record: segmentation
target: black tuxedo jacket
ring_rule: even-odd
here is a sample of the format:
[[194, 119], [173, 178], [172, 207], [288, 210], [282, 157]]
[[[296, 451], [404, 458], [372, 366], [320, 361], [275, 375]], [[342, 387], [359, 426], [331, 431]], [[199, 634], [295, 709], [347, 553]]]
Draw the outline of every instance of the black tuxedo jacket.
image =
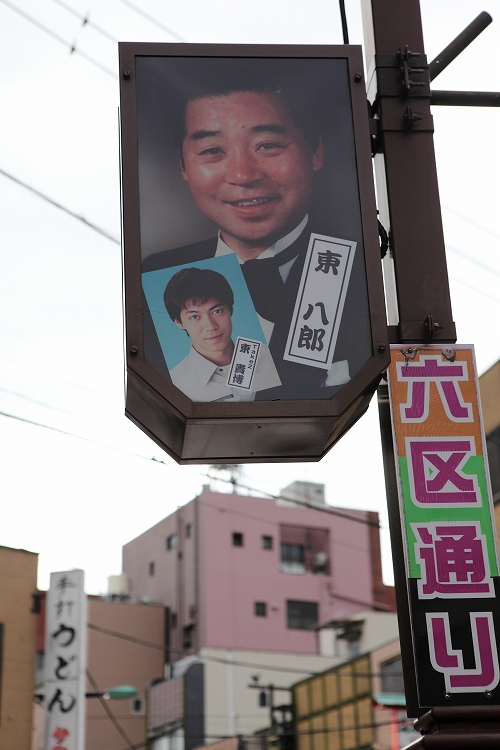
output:
[[[310, 220], [294, 244], [282, 252], [289, 262], [291, 256], [295, 258], [285, 283], [280, 289], [279, 296], [271, 289], [267, 290], [267, 297], [274, 297], [274, 327], [269, 347], [282, 382], [281, 386], [256, 393], [257, 400], [329, 399], [343, 386], [324, 387], [327, 370], [282, 360], [284, 352], [311, 233], [329, 234], [318, 227]], [[334, 355], [334, 361], [348, 360], [351, 378], [369, 358], [372, 351], [363, 256], [360, 250], [356, 253]], [[158, 253], [148, 257], [143, 263], [143, 272], [181, 265], [207, 259], [215, 256], [218, 238], [211, 238], [194, 244]], [[144, 342], [146, 359], [166, 376], [170, 378], [146, 302], [143, 299], [144, 321]], [[256, 310], [264, 319], [269, 319], [268, 308], [265, 304], [266, 281], [265, 274], [255, 273], [256, 265], [253, 273], [245, 273], [246, 262], [242, 267]]]

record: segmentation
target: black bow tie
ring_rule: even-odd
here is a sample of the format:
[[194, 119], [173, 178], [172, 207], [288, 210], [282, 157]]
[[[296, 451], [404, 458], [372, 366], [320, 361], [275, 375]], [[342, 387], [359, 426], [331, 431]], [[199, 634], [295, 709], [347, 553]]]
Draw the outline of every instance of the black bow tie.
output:
[[281, 276], [279, 269], [298, 256], [302, 250], [299, 241], [303, 234], [288, 247], [270, 258], [247, 260], [241, 267], [257, 313], [266, 320], [274, 322], [283, 310], [284, 302], [285, 285]]

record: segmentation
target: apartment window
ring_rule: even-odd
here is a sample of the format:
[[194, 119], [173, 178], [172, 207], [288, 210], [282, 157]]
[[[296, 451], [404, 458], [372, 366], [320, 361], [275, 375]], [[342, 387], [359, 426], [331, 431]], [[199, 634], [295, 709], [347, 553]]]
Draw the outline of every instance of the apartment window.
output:
[[281, 543], [281, 571], [288, 573], [306, 573], [305, 558], [305, 553], [304, 546], [299, 544]]
[[380, 665], [381, 685], [383, 693], [396, 693], [400, 694], [404, 693], [404, 686], [402, 668], [402, 661], [400, 656]]
[[187, 525], [186, 523], [185, 532], [186, 538], [191, 538], [192, 534], [192, 524], [188, 523]]
[[281, 523], [280, 528], [281, 562], [281, 571], [289, 573], [301, 573], [305, 572], [330, 575], [329, 546], [329, 530], [322, 528], [295, 526]]
[[232, 540], [233, 546], [242, 547], [243, 547], [243, 534], [240, 532], [234, 532], [232, 535]]
[[267, 615], [267, 606], [266, 602], [255, 602], [254, 606], [254, 610], [255, 616], [262, 617], [266, 617]]
[[172, 533], [174, 534], [169, 535], [166, 540], [166, 549], [168, 550], [172, 550], [177, 548], [178, 544], [178, 538], [176, 533]]
[[137, 715], [143, 715], [145, 712], [145, 700], [140, 697], [136, 697], [131, 700], [130, 710], [132, 714]]
[[273, 537], [264, 535], [263, 537], [262, 535], [262, 549], [270, 550], [273, 549]]
[[154, 576], [155, 574], [155, 562], [150, 562], [149, 565], [149, 574], [150, 576]]
[[177, 627], [178, 619], [177, 613], [176, 612], [172, 612], [171, 615], [171, 628], [174, 629]]
[[288, 600], [287, 603], [287, 627], [293, 629], [303, 629], [308, 630], [318, 623], [318, 606], [317, 602]]
[[194, 625], [191, 624], [184, 627], [183, 630], [183, 648], [188, 649], [192, 648], [193, 644], [194, 634]]

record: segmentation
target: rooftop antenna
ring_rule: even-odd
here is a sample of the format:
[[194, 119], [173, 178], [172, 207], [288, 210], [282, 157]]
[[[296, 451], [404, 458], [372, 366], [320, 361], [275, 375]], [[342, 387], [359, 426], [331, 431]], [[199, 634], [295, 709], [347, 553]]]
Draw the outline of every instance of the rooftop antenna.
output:
[[233, 487], [233, 493], [237, 493], [239, 482], [241, 478], [243, 470], [242, 466], [238, 464], [211, 464], [209, 467], [208, 474], [211, 479], [218, 481], [230, 482]]

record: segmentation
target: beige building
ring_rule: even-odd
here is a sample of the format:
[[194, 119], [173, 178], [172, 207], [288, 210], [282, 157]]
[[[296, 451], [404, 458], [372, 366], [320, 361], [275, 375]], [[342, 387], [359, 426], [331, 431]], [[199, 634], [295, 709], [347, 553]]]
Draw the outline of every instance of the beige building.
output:
[[[397, 637], [374, 649], [323, 673], [301, 681], [293, 686], [293, 698], [296, 720], [297, 744], [298, 750], [392, 750], [405, 747], [420, 736], [412, 729], [412, 721], [406, 718], [406, 713], [399, 640]], [[364, 625], [362, 618], [352, 621], [352, 631]], [[345, 622], [340, 634], [349, 633], [351, 629]], [[372, 629], [367, 626], [366, 635]]]
[[[144, 742], [146, 729], [146, 687], [153, 681], [164, 677], [167, 611], [163, 605], [93, 597], [88, 598], [87, 660], [88, 677], [86, 689], [89, 692], [101, 691], [121, 685], [130, 685], [138, 689], [137, 697], [132, 699], [103, 701], [96, 697], [88, 697], [86, 701], [85, 747], [89, 750], [124, 750], [126, 736], [129, 746]], [[43, 750], [43, 721], [44, 715], [43, 702], [34, 706], [34, 733], [32, 750]], [[45, 620], [44, 594], [41, 595], [38, 639], [39, 647], [43, 647]], [[37, 694], [43, 694], [43, 671], [39, 671]], [[33, 672], [31, 672], [30, 699], [32, 705]], [[38, 661], [42, 667], [43, 653], [38, 651]], [[12, 745], [4, 750], [18, 750], [17, 745]]]
[[[220, 649], [205, 647], [196, 655], [189, 656], [172, 664], [171, 678], [153, 685], [149, 692], [148, 734], [151, 750], [193, 750], [199, 745], [198, 738], [203, 733], [207, 745], [213, 743], [217, 738], [238, 735], [245, 737], [246, 748], [251, 734], [270, 726], [269, 685], [275, 685], [274, 705], [291, 704], [292, 687], [310, 673], [324, 673], [350, 661], [353, 657], [376, 649], [390, 641], [399, 656], [397, 614], [366, 610], [346, 619], [330, 621], [318, 626], [316, 636], [317, 654], [295, 654], [239, 649]], [[371, 707], [372, 693], [380, 687], [369, 682], [369, 702]], [[266, 703], [260, 703], [260, 692], [266, 692]], [[390, 661], [393, 652], [384, 653], [384, 660]], [[319, 750], [314, 746], [299, 750]], [[204, 713], [203, 727], [199, 720]]]
[[33, 610], [33, 595], [36, 591], [38, 554], [24, 550], [0, 547], [0, 750], [30, 750], [32, 735], [32, 715], [37, 623], [37, 616]]

